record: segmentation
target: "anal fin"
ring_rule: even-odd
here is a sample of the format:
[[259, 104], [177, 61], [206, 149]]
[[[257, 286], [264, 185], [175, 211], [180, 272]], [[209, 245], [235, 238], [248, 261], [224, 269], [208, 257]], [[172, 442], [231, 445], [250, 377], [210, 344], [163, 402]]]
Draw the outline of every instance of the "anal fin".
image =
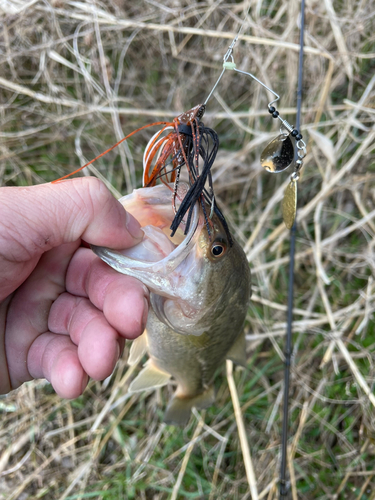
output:
[[147, 333], [145, 329], [144, 333], [137, 338], [133, 341], [130, 348], [129, 357], [127, 362], [129, 366], [132, 366], [138, 363], [138, 362], [143, 356], [146, 353], [147, 349]]
[[232, 346], [226, 355], [226, 359], [232, 360], [233, 362], [242, 366], [246, 368], [246, 345], [245, 332], [243, 331]]
[[129, 387], [129, 392], [136, 392], [153, 389], [159, 387], [166, 385], [171, 377], [169, 373], [163, 371], [154, 366], [154, 365], [150, 359], [144, 367], [140, 372], [137, 377], [133, 380]]
[[186, 398], [175, 396], [169, 404], [164, 417], [164, 421], [169, 424], [180, 425], [186, 425], [190, 417], [192, 407], [195, 407], [201, 409], [207, 408], [213, 404], [215, 400], [214, 386], [210, 386], [206, 391], [194, 397]]

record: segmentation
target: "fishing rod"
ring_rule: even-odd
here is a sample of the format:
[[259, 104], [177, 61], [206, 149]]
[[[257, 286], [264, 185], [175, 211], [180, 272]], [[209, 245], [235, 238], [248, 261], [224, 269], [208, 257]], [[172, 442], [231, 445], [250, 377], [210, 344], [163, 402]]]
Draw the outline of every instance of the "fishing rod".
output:
[[[280, 486], [279, 490], [281, 499], [287, 495], [288, 491], [286, 476], [288, 446], [289, 410], [290, 369], [292, 350], [292, 328], [293, 314], [294, 292], [295, 249], [297, 225], [295, 220], [290, 231], [289, 268], [288, 295], [287, 310], [287, 323], [286, 342], [284, 354], [285, 358], [284, 379], [283, 423], [282, 428], [281, 458], [280, 475]], [[301, 119], [301, 112], [303, 92], [303, 66], [304, 54], [303, 50], [304, 46], [305, 10], [305, 0], [301, 0], [300, 21], [300, 46], [298, 71], [297, 104], [296, 127], [299, 130]]]

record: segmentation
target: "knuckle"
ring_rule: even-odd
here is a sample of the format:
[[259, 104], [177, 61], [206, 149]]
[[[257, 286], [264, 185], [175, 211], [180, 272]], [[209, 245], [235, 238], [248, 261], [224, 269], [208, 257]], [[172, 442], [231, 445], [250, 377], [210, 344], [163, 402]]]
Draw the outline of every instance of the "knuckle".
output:
[[110, 210], [113, 205], [114, 198], [102, 181], [94, 177], [88, 177], [87, 180], [87, 189], [93, 213], [97, 213], [98, 209], [103, 214]]
[[72, 182], [72, 186], [74, 189], [74, 196], [77, 201], [81, 201], [85, 206], [90, 205], [95, 205], [98, 201], [104, 202], [108, 197], [109, 193], [102, 181], [94, 177], [84, 177], [82, 178], [74, 179]]
[[74, 189], [70, 197], [73, 198], [73, 203], [81, 214], [82, 218], [86, 220], [91, 220], [97, 216], [99, 211], [102, 213], [108, 210], [108, 207], [111, 201], [111, 194], [105, 186], [102, 181], [94, 177], [85, 177], [83, 178], [75, 179], [73, 185]]

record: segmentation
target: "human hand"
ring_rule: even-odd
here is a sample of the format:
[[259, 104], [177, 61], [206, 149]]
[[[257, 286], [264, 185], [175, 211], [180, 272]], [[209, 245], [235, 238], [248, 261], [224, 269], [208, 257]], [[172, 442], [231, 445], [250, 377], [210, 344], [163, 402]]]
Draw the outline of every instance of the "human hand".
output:
[[61, 397], [75, 398], [83, 392], [89, 377], [100, 381], [111, 373], [124, 346], [125, 338], [133, 339], [143, 332], [148, 312], [148, 290], [138, 280], [117, 273], [101, 261], [84, 243], [119, 249], [132, 246], [141, 240], [143, 234], [137, 221], [123, 209], [99, 180], [87, 177], [30, 187], [0, 187], [0, 393], [6, 393], [32, 378], [46, 378]]

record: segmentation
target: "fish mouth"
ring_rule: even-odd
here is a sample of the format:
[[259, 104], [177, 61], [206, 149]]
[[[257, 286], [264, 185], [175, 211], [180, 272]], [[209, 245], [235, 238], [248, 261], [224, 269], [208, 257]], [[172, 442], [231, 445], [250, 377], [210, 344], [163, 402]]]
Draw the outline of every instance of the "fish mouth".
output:
[[[181, 264], [188, 259], [200, 233], [199, 229], [204, 225], [197, 202], [193, 208], [190, 225], [185, 235], [186, 221], [182, 221], [178, 229], [172, 238], [170, 226], [176, 214], [172, 205], [173, 191], [173, 184], [169, 185], [163, 184], [149, 188], [142, 188], [135, 190], [129, 195], [122, 197], [119, 201], [128, 212], [138, 220], [144, 233], [144, 237], [141, 242], [133, 247], [118, 251], [103, 247], [91, 246], [92, 250], [105, 262], [118, 272], [138, 278], [154, 293], [169, 298], [184, 298], [179, 284], [183, 278], [184, 270], [175, 271], [179, 266], [184, 268], [192, 266]], [[178, 188], [176, 199], [176, 205], [177, 209], [190, 187], [186, 183], [180, 182]]]

